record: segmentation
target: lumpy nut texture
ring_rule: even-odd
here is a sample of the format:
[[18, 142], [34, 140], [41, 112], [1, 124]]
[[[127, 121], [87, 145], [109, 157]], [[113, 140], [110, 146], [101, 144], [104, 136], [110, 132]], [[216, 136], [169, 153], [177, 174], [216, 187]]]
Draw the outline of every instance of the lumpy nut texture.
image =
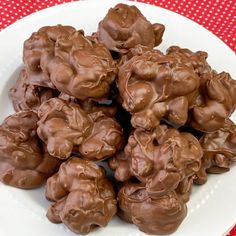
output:
[[92, 130], [89, 135], [85, 138], [79, 147], [79, 151], [82, 156], [90, 160], [96, 161], [105, 159], [112, 156], [123, 147], [123, 131], [119, 124], [112, 118], [106, 116], [101, 112], [96, 112], [89, 115], [93, 121], [93, 125]]
[[39, 141], [36, 135], [37, 122], [38, 118], [34, 112], [30, 111], [21, 111], [6, 118], [0, 128], [0, 180], [5, 184], [24, 189], [29, 189], [38, 187], [44, 183], [46, 179], [57, 171], [61, 161], [49, 155], [47, 151], [42, 147], [40, 147]]
[[236, 125], [228, 119], [224, 125], [224, 127], [214, 132], [204, 134], [202, 138], [200, 139], [200, 143], [203, 149], [204, 153], [200, 170], [197, 173], [194, 182], [198, 184], [204, 184], [207, 180], [207, 173], [219, 174], [224, 172], [229, 171], [231, 165], [236, 159]]
[[128, 61], [124, 65], [120, 67], [119, 73], [118, 86], [120, 94], [123, 100], [123, 107], [132, 114], [131, 124], [136, 128], [142, 128], [148, 130], [155, 128], [160, 122], [160, 120], [164, 118], [173, 123], [179, 125], [183, 125], [187, 122], [188, 116], [188, 109], [194, 101], [196, 96], [196, 92], [200, 85], [200, 78], [194, 71], [183, 63], [179, 63], [174, 57], [164, 55], [158, 50], [146, 51], [141, 55], [135, 56]]
[[76, 104], [69, 104], [57, 98], [52, 98], [41, 105], [38, 111], [39, 120], [37, 132], [42, 141], [47, 145], [47, 149], [50, 154], [59, 158], [64, 159], [68, 158], [71, 154], [75, 145], [80, 145], [85, 137], [90, 133], [91, 127], [92, 122], [83, 110]]
[[148, 234], [162, 234], [160, 235], [173, 233], [178, 227], [186, 216], [187, 212], [186, 206], [174, 191], [171, 191], [157, 198], [150, 197], [147, 192], [146, 188], [143, 184], [133, 183], [125, 183], [118, 193], [118, 201], [120, 209], [118, 214], [121, 218], [130, 223], [134, 223], [142, 231]]
[[199, 95], [196, 100], [196, 102], [191, 111], [191, 115], [190, 124], [194, 128], [204, 132], [212, 132], [216, 131], [224, 126], [224, 124], [234, 111], [236, 104], [236, 81], [233, 80], [228, 73], [223, 72], [207, 77], [201, 78], [201, 85], [199, 89]]
[[223, 127], [226, 121], [234, 111], [236, 106], [236, 81], [232, 79], [228, 73], [224, 72], [218, 73], [212, 69], [206, 60], [208, 56], [206, 52], [199, 51], [194, 53], [188, 49], [181, 48], [176, 46], [171, 46], [167, 51], [167, 55], [174, 57], [178, 62], [185, 63], [188, 67], [193, 69], [201, 79], [200, 87], [196, 93], [196, 98], [194, 103], [189, 108], [190, 111], [188, 123], [194, 128], [201, 131], [206, 132], [213, 132]]
[[51, 81], [59, 91], [75, 97], [76, 98], [83, 100], [90, 98], [97, 99], [105, 98], [109, 94], [110, 86], [114, 80], [117, 73], [117, 69], [116, 64], [109, 51], [104, 45], [89, 37], [85, 37], [83, 31], [77, 31], [67, 36], [58, 38], [55, 51], [45, 51], [41, 60], [41, 66], [44, 71], [46, 71]]
[[24, 68], [21, 72], [19, 77], [17, 81], [14, 85], [10, 90], [10, 95], [15, 111], [28, 110], [32, 110], [37, 111], [39, 107], [43, 102], [48, 100], [53, 97], [57, 94], [55, 90], [48, 88], [38, 86], [31, 84], [31, 80], [30, 76], [26, 71]]
[[48, 179], [46, 187], [46, 196], [48, 200], [56, 202], [49, 207], [47, 216], [51, 222], [58, 223], [63, 223], [72, 231], [76, 233], [86, 234], [98, 227], [103, 227], [107, 225], [111, 218], [115, 215], [117, 210], [115, 193], [111, 183], [106, 179], [104, 170], [95, 164], [95, 163], [77, 158], [72, 158], [60, 166], [59, 172], [50, 178]]
[[130, 6], [123, 4], [117, 4], [115, 7], [110, 9], [104, 19], [100, 22], [98, 27], [97, 34], [98, 40], [106, 45], [109, 50], [118, 52], [122, 54], [126, 53], [129, 49], [134, 47], [139, 44], [148, 47], [150, 50], [161, 43], [163, 34], [165, 29], [164, 25], [158, 23], [152, 24], [145, 18], [136, 6]]
[[44, 87], [55, 88], [48, 75], [47, 71], [43, 70], [41, 66], [41, 62], [42, 56], [45, 52], [50, 53], [54, 53], [56, 43], [57, 39], [63, 36], [68, 37], [71, 33], [77, 31], [71, 26], [66, 26], [59, 25], [55, 26], [46, 26], [41, 28], [36, 32], [33, 33], [24, 43], [23, 56], [23, 60], [28, 73], [29, 73], [32, 78], [32, 84], [35, 85]]
[[101, 102], [92, 100], [93, 99], [81, 100], [76, 98], [72, 96], [68, 95], [64, 93], [59, 93], [61, 94], [57, 97], [69, 103], [75, 103], [79, 104], [82, 109], [87, 113], [102, 112], [103, 112], [103, 114], [109, 117], [115, 117], [115, 116], [117, 112], [117, 108], [114, 104], [113, 105], [111, 100], [105, 100], [106, 103], [108, 103], [108, 104], [104, 104], [104, 102], [102, 100]]
[[207, 54], [201, 51], [194, 53], [187, 49], [182, 49], [175, 46], [168, 48], [166, 56], [156, 50], [148, 51], [138, 46], [130, 52], [131, 59], [129, 60], [120, 67], [119, 74], [118, 85], [124, 108], [132, 114], [132, 125], [136, 128], [142, 128], [148, 130], [155, 128], [163, 118], [172, 124], [179, 126], [187, 124], [196, 129], [203, 132], [213, 132], [223, 127], [225, 122], [235, 110], [236, 104], [236, 81], [233, 80], [228, 73], [224, 72], [218, 73], [211, 69], [206, 60]]
[[177, 46], [172, 46], [168, 48], [166, 54], [170, 56], [173, 56], [179, 63], [183, 63], [189, 67], [190, 67], [200, 76], [205, 76], [210, 74], [214, 74], [216, 71], [213, 70], [210, 66], [207, 61], [208, 54], [206, 52], [202, 51], [200, 51], [194, 52], [186, 48], [181, 48]]
[[73, 152], [79, 151], [82, 156], [91, 160], [101, 160], [111, 156], [122, 147], [123, 140], [122, 135], [122, 129], [118, 123], [113, 118], [105, 116], [102, 112], [96, 112], [88, 114], [77, 104], [67, 102], [57, 98], [53, 98], [42, 104], [38, 111], [39, 120], [37, 132], [40, 138], [46, 143], [48, 152], [53, 156], [63, 159], [67, 159], [71, 154]]
[[[188, 133], [181, 133], [177, 130], [173, 128], [169, 128], [165, 125], [161, 125], [152, 131], [145, 131], [141, 129], [136, 129], [130, 136], [127, 144], [124, 150], [109, 160], [109, 166], [115, 171], [114, 176], [118, 181], [125, 182], [119, 191], [118, 196], [119, 211], [118, 215], [123, 219], [138, 226], [139, 229], [149, 234], [167, 234], [175, 232], [187, 214], [187, 208], [185, 203], [189, 200], [193, 182], [196, 174], [200, 169], [203, 152], [199, 142], [194, 136]], [[130, 181], [134, 181], [134, 177], [136, 178], [135, 183]]]
[[115, 178], [119, 181], [125, 181], [129, 180], [131, 176], [134, 176], [146, 186], [146, 190], [150, 196], [158, 197], [171, 191], [176, 190], [179, 185], [185, 185], [185, 188], [178, 188], [181, 190], [180, 194], [190, 193], [192, 179], [190, 178], [200, 169], [201, 159], [203, 154], [202, 149], [197, 139], [189, 133], [181, 133], [173, 128], [168, 128], [164, 124], [156, 128], [153, 132], [149, 132], [137, 129], [134, 132], [129, 138], [128, 143], [124, 150], [124, 154], [120, 154], [109, 160], [109, 164], [112, 169], [115, 170]]

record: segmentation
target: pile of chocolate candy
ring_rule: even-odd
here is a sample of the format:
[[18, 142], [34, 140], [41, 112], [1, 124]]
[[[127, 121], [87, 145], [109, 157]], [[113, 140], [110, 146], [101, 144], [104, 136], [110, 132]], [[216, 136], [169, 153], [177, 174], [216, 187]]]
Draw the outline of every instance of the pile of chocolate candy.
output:
[[[150, 234], [167, 234], [175, 231], [186, 216], [187, 212], [186, 204], [190, 197], [193, 184], [204, 184], [207, 180], [207, 173], [220, 173], [228, 171], [236, 156], [236, 126], [229, 118], [236, 108], [236, 83], [227, 72], [217, 73], [207, 62], [207, 53], [201, 51], [195, 52], [175, 46], [170, 47], [165, 53], [153, 48], [161, 44], [164, 26], [158, 23], [151, 24], [136, 7], [119, 4], [109, 10], [104, 19], [99, 23], [97, 32], [90, 36], [85, 36], [83, 30], [77, 30], [70, 26], [46, 26], [34, 33], [24, 43], [23, 57], [24, 67], [10, 93], [16, 113], [6, 118], [0, 127], [0, 180], [5, 184], [24, 189], [39, 188], [46, 180], [46, 198], [54, 203], [48, 209], [47, 218], [54, 223], [64, 223], [72, 232], [85, 234], [107, 224], [115, 214], [127, 222], [135, 224], [140, 230]], [[97, 162], [107, 162], [114, 175], [113, 181], [109, 180], [103, 167]]]

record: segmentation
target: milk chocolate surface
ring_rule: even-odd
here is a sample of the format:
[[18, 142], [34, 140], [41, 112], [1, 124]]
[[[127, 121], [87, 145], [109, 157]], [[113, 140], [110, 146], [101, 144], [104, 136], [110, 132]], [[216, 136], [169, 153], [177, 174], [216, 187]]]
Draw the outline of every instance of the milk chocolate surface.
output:
[[33, 85], [43, 86], [44, 87], [55, 88], [54, 84], [51, 81], [48, 75], [48, 73], [45, 69], [41, 67], [42, 61], [42, 57], [45, 52], [54, 54], [57, 39], [61, 37], [68, 37], [72, 33], [76, 31], [72, 26], [66, 26], [58, 25], [56, 26], [46, 26], [41, 28], [36, 32], [33, 33], [24, 43], [23, 56], [23, 60], [28, 72], [32, 78]]
[[172, 56], [181, 63], [185, 63], [189, 68], [193, 68], [196, 73], [198, 74], [201, 79], [200, 87], [196, 93], [197, 95], [195, 100], [190, 107], [190, 111], [189, 124], [194, 128], [201, 131], [206, 132], [213, 132], [223, 127], [226, 121], [235, 110], [236, 102], [236, 81], [232, 79], [228, 73], [224, 72], [218, 73], [210, 67], [206, 60], [208, 56], [206, 52], [200, 51], [194, 53], [188, 49], [181, 48], [176, 46], [171, 46], [167, 51], [167, 55]]
[[38, 118], [35, 112], [29, 111], [21, 111], [6, 118], [0, 128], [0, 180], [5, 184], [20, 188], [27, 189], [36, 188], [43, 184], [48, 177], [56, 172], [61, 162], [60, 160], [49, 155], [47, 151], [41, 146], [37, 137], [36, 132]]
[[58, 173], [48, 179], [46, 187], [46, 197], [51, 201], [55, 202], [49, 207], [47, 215], [49, 220], [55, 223], [63, 223], [72, 231], [76, 233], [86, 234], [99, 227], [103, 227], [107, 225], [111, 218], [115, 215], [117, 210], [115, 194], [111, 183], [106, 179], [104, 170], [93, 162], [76, 158], [71, 158], [71, 159], [62, 164]]
[[10, 90], [10, 95], [15, 111], [28, 110], [32, 110], [37, 111], [39, 107], [43, 102], [48, 100], [53, 97], [58, 93], [54, 90], [49, 88], [42, 87], [35, 85], [31, 84], [31, 78], [24, 68], [21, 72], [19, 77], [17, 81], [14, 85]]
[[101, 112], [96, 112], [89, 115], [93, 122], [93, 127], [90, 133], [83, 141], [79, 147], [79, 151], [82, 156], [90, 160], [96, 161], [105, 159], [112, 156], [119, 150], [123, 147], [123, 131], [119, 124], [112, 118], [106, 116]]
[[230, 167], [235, 160], [236, 162], [236, 125], [232, 121], [228, 120], [224, 125], [224, 127], [214, 132], [204, 134], [200, 141], [200, 143], [203, 149], [204, 153], [200, 170], [196, 173], [197, 178], [193, 181], [198, 184], [204, 184], [207, 180], [207, 173], [219, 174], [224, 172], [229, 171]]
[[228, 73], [222, 72], [218, 74], [215, 74], [209, 77], [201, 78], [201, 85], [199, 89], [200, 93], [192, 110], [191, 109], [191, 114], [190, 125], [196, 129], [205, 132], [213, 132], [218, 130], [224, 126], [224, 124], [230, 116], [235, 110], [236, 102], [236, 81], [232, 79]]
[[92, 160], [100, 160], [111, 156], [122, 147], [123, 140], [122, 135], [122, 129], [118, 123], [113, 118], [105, 116], [102, 112], [96, 112], [88, 114], [77, 104], [67, 102], [57, 98], [52, 98], [41, 105], [38, 111], [39, 120], [37, 132], [40, 138], [46, 143], [48, 152], [53, 156], [63, 159], [70, 157], [72, 151], [79, 151], [83, 157]]
[[120, 94], [123, 100], [123, 107], [133, 115], [131, 122], [134, 127], [141, 128], [149, 130], [154, 128], [159, 124], [161, 119], [164, 118], [178, 125], [183, 125], [187, 122], [188, 116], [188, 108], [195, 99], [200, 83], [200, 79], [193, 69], [182, 63], [180, 63], [173, 57], [163, 55], [159, 50], [152, 50], [154, 51], [149, 51], [139, 56], [135, 56], [122, 66], [120, 67], [119, 74], [118, 85]]
[[[197, 172], [200, 168], [201, 160], [203, 153], [202, 149], [197, 139], [189, 133], [179, 133], [176, 129], [170, 128], [164, 125], [160, 125], [153, 132], [149, 132], [137, 129], [134, 132], [129, 138], [128, 143], [124, 150], [124, 154], [120, 154], [112, 158], [109, 162], [110, 166], [115, 172], [115, 178], [120, 181], [127, 181], [131, 176], [135, 176], [139, 181], [145, 184], [146, 190], [150, 196], [158, 197], [176, 189], [180, 183], [187, 180]], [[186, 187], [186, 192], [190, 191], [191, 186]], [[182, 191], [181, 194], [186, 193]]]
[[60, 37], [57, 41], [55, 52], [48, 51], [44, 51], [41, 61], [41, 66], [48, 74], [51, 81], [59, 91], [75, 97], [76, 98], [84, 100], [88, 98], [101, 99], [106, 97], [109, 93], [110, 85], [114, 80], [117, 73], [117, 69], [116, 64], [107, 48], [102, 44], [95, 41], [88, 37], [85, 37], [82, 31], [76, 31], [68, 36]]
[[183, 63], [189, 67], [193, 68], [196, 73], [201, 77], [201, 76], [205, 76], [207, 75], [216, 73], [216, 71], [214, 71], [208, 63], [207, 60], [208, 55], [207, 52], [203, 51], [200, 51], [194, 52], [189, 49], [176, 46], [172, 46], [167, 49], [167, 55], [172, 56], [180, 63]]
[[147, 47], [151, 49], [160, 44], [161, 43], [163, 34], [165, 29], [164, 25], [158, 23], [152, 24], [145, 18], [136, 6], [130, 6], [123, 4], [117, 4], [115, 7], [110, 9], [107, 14], [104, 18], [99, 24], [97, 32], [97, 36], [99, 41], [105, 44], [108, 49], [112, 51], [116, 51], [120, 53], [126, 53], [129, 49], [134, 47], [139, 44]]
[[187, 124], [196, 129], [203, 132], [212, 132], [222, 128], [225, 122], [235, 110], [236, 102], [236, 83], [227, 72], [218, 73], [211, 69], [206, 60], [207, 54], [203, 52], [198, 52], [194, 53], [187, 49], [182, 49], [178, 47], [172, 47], [167, 51], [167, 55], [163, 55], [161, 52], [156, 50], [148, 51], [136, 48], [131, 54], [131, 59], [125, 62], [120, 68], [119, 72], [118, 85], [124, 108], [132, 114], [132, 125], [136, 128], [142, 128], [148, 130], [155, 128], [160, 122], [163, 119], [175, 125], [180, 126]]
[[115, 116], [117, 112], [117, 108], [112, 102], [112, 100], [106, 100], [99, 102], [100, 101], [95, 101], [91, 99], [83, 100], [78, 99], [74, 97], [64, 93], [59, 93], [61, 94], [57, 97], [67, 102], [71, 103], [75, 103], [79, 104], [82, 109], [87, 113], [102, 112], [107, 116], [110, 117], [115, 117]]
[[150, 197], [144, 185], [130, 182], [125, 184], [120, 190], [118, 194], [118, 202], [120, 210], [118, 214], [121, 218], [130, 223], [134, 223], [142, 231], [148, 234], [161, 235], [169, 234], [174, 232], [178, 227], [186, 216], [187, 212], [186, 206], [174, 191], [172, 191], [157, 198]]

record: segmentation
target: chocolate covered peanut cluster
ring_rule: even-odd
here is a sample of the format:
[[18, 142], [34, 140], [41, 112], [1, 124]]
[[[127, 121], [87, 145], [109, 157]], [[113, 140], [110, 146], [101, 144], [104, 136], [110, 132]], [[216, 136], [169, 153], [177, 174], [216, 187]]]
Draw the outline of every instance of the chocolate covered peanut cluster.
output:
[[36, 133], [38, 117], [33, 111], [21, 111], [6, 118], [0, 127], [0, 180], [5, 184], [20, 188], [27, 189], [35, 188], [40, 186], [44, 183], [46, 179], [57, 171], [61, 163], [59, 159], [52, 157], [42, 145], [39, 140]]
[[236, 106], [236, 81], [231, 78], [230, 74], [224, 72], [218, 73], [210, 67], [206, 60], [208, 56], [206, 52], [199, 51], [194, 53], [188, 49], [184, 49], [176, 46], [171, 46], [167, 51], [167, 55], [172, 56], [180, 62], [185, 63], [189, 67], [194, 69], [195, 73], [197, 73], [201, 79], [200, 82], [200, 87], [196, 93], [196, 97], [194, 103], [189, 107], [191, 119], [190, 117], [189, 121], [190, 125], [194, 128], [201, 131], [206, 132], [213, 132], [223, 127], [226, 121], [234, 111]]
[[89, 37], [85, 37], [83, 31], [77, 31], [67, 36], [58, 38], [54, 53], [48, 50], [42, 55], [41, 64], [42, 68], [46, 71], [51, 81], [59, 91], [75, 97], [76, 98], [83, 100], [90, 98], [97, 99], [105, 98], [109, 93], [110, 86], [116, 77], [117, 71], [116, 64], [109, 51], [104, 45]]
[[129, 138], [128, 143], [123, 151], [125, 156], [119, 155], [109, 160], [110, 167], [115, 170], [115, 178], [119, 181], [125, 181], [129, 180], [131, 176], [135, 176], [139, 181], [145, 184], [147, 193], [157, 197], [176, 189], [181, 182], [195, 174], [200, 168], [203, 152], [199, 142], [194, 136], [188, 133], [180, 133], [175, 129], [162, 125], [159, 126], [152, 132], [145, 131], [137, 129], [134, 132]]
[[105, 158], [110, 157], [118, 151], [123, 145], [122, 129], [118, 123], [112, 118], [106, 116], [102, 111], [88, 114], [77, 104], [73, 103], [69, 103], [58, 98], [52, 98], [41, 105], [38, 111], [39, 120], [37, 132], [40, 138], [46, 143], [48, 152], [53, 156], [63, 159], [68, 159], [73, 152], [79, 151], [82, 156], [91, 160], [101, 160]]
[[136, 128], [141, 128], [150, 130], [156, 127], [163, 119], [177, 126], [189, 125], [198, 130], [204, 132], [212, 132], [222, 128], [225, 122], [235, 110], [236, 104], [236, 83], [227, 72], [218, 73], [212, 69], [206, 61], [207, 54], [203, 52], [198, 52], [194, 53], [187, 49], [182, 49], [178, 47], [170, 47], [165, 56], [158, 50], [148, 51], [141, 49], [142, 54], [134, 53], [133, 57], [121, 66], [119, 71], [118, 86], [123, 102], [123, 107], [132, 114], [132, 125]]
[[103, 227], [107, 225], [111, 218], [115, 215], [117, 210], [115, 193], [112, 184], [106, 179], [104, 169], [98, 166], [94, 163], [90, 161], [77, 158], [71, 158], [71, 159], [62, 164], [57, 174], [48, 179], [46, 187], [46, 196], [48, 200], [55, 202], [49, 208], [47, 214], [48, 219], [55, 223], [63, 223], [72, 231], [76, 233], [86, 234], [99, 227]]
[[42, 61], [42, 57], [45, 52], [50, 53], [54, 53], [57, 40], [61, 37], [68, 37], [72, 33], [76, 31], [72, 26], [66, 26], [58, 25], [56, 26], [46, 26], [41, 28], [36, 32], [33, 33], [24, 43], [23, 56], [23, 60], [28, 72], [32, 78], [32, 84], [35, 85], [44, 87], [55, 88], [54, 84], [51, 81], [49, 77], [47, 71], [41, 68]]
[[160, 123], [161, 119], [167, 119], [168, 121], [178, 125], [184, 125], [188, 119], [188, 109], [194, 101], [196, 96], [196, 92], [200, 85], [200, 77], [190, 68], [183, 63], [179, 63], [174, 57], [164, 55], [158, 50], [144, 52], [142, 55], [134, 56], [123, 65], [122, 65], [119, 71], [118, 86], [123, 102], [123, 107], [132, 114], [132, 125], [136, 128], [142, 128], [148, 130], [155, 128]]
[[130, 6], [123, 4], [117, 4], [115, 7], [110, 9], [105, 17], [99, 24], [97, 34], [98, 40], [105, 44], [109, 50], [118, 52], [122, 54], [126, 53], [129, 49], [133, 48], [137, 45], [141, 45], [146, 46], [151, 49], [158, 45], [162, 42], [162, 37], [165, 29], [164, 25], [158, 23], [152, 24], [147, 20], [136, 6]]
[[118, 199], [120, 210], [118, 214], [121, 218], [130, 223], [137, 225], [140, 230], [148, 234], [160, 235], [173, 233], [178, 227], [186, 216], [187, 212], [186, 206], [178, 195], [173, 191], [171, 191], [157, 198], [150, 196], [147, 191], [145, 186], [142, 184], [133, 183], [129, 182], [124, 184], [124, 186], [120, 190], [118, 195]]
[[165, 234], [170, 233], [176, 230], [181, 222], [185, 218], [187, 209], [185, 204], [189, 199], [195, 174], [199, 171], [201, 164], [201, 160], [203, 152], [199, 142], [195, 137], [188, 133], [179, 133], [176, 129], [170, 128], [164, 125], [160, 125], [153, 132], [136, 129], [129, 138], [128, 143], [124, 150], [124, 152], [109, 160], [109, 165], [115, 172], [114, 176], [119, 181], [132, 181], [133, 176], [141, 183], [133, 183], [125, 184], [121, 189], [118, 196], [120, 209], [120, 213], [121, 217], [130, 222], [135, 224], [143, 231], [150, 234]]
[[214, 132], [204, 134], [200, 140], [200, 143], [203, 149], [204, 154], [202, 160], [201, 169], [196, 173], [197, 178], [193, 181], [198, 184], [204, 184], [207, 180], [207, 173], [219, 174], [224, 172], [229, 171], [230, 167], [236, 160], [236, 125], [232, 121], [228, 120], [224, 123], [224, 127]]
[[10, 90], [10, 95], [15, 111], [28, 110], [32, 110], [37, 111], [40, 105], [44, 102], [57, 95], [57, 91], [53, 89], [48, 88], [35, 85], [32, 84], [31, 78], [29, 74], [27, 73], [26, 69], [22, 69], [22, 70], [18, 79], [14, 85]]

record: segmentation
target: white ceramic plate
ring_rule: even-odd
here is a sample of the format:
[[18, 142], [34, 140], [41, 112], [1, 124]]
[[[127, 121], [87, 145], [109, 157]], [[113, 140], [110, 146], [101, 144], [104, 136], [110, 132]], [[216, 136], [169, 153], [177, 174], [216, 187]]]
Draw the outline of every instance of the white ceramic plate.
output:
[[[24, 40], [40, 27], [45, 25], [66, 24], [72, 25], [78, 28], [83, 28], [88, 35], [96, 30], [98, 22], [103, 18], [110, 7], [115, 5], [119, 1], [108, 0], [98, 1], [91, 0], [70, 3], [50, 8], [28, 16], [7, 28], [0, 33], [0, 123], [8, 115], [13, 112], [12, 106], [8, 96], [8, 90], [16, 79], [22, 64], [22, 48]], [[204, 186], [195, 187], [191, 199], [188, 204], [188, 215], [178, 230], [173, 236], [219, 236], [224, 234], [236, 221], [236, 167], [233, 167], [230, 172], [220, 175], [212, 175]], [[57, 225], [50, 223], [45, 216], [49, 204], [44, 197], [44, 189], [30, 190], [26, 191], [13, 188], [0, 184], [0, 236], [65, 236], [74, 235], [61, 224]], [[154, 6], [132, 2], [125, 2], [128, 4], [135, 4], [151, 22], [162, 22], [166, 27], [164, 39], [160, 49], [164, 50], [173, 44], [189, 48], [193, 50], [206, 50], [209, 54], [209, 62], [219, 72], [223, 70], [230, 72], [233, 77], [236, 78], [236, 55], [225, 44], [207, 30], [190, 20], [172, 12]], [[92, 233], [89, 235], [102, 236], [131, 236], [146, 235], [141, 232], [133, 225], [127, 224], [115, 217], [107, 227]]]

